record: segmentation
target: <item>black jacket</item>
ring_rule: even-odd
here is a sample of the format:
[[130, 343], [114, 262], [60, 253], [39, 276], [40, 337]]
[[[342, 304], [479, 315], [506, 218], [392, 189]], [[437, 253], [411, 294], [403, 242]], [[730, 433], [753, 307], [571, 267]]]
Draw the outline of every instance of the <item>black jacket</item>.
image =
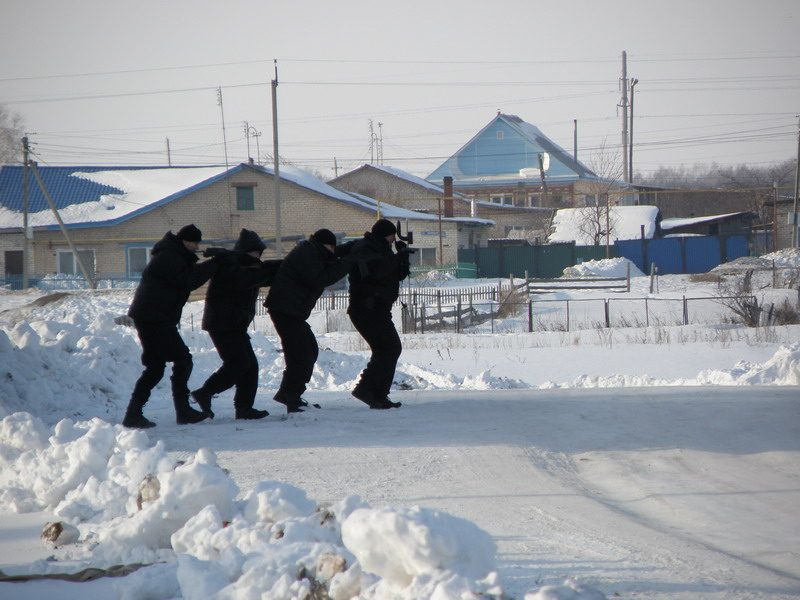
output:
[[349, 263], [338, 259], [320, 243], [313, 239], [308, 239], [298, 243], [284, 259], [275, 277], [264, 305], [269, 311], [291, 315], [305, 319], [309, 317], [314, 306], [326, 287], [337, 282], [348, 273]]
[[349, 273], [350, 295], [350, 310], [382, 308], [388, 309], [398, 298], [400, 281], [406, 278], [411, 270], [407, 253], [395, 254], [386, 239], [367, 232], [362, 239], [357, 241], [350, 246], [348, 258], [352, 265]]
[[206, 295], [202, 326], [205, 331], [221, 331], [228, 330], [245, 331], [255, 317], [255, 306], [260, 287], [270, 285], [281, 261], [264, 261], [239, 251], [224, 251], [216, 260], [220, 263], [219, 270], [211, 279]]
[[207, 261], [197, 264], [198, 257], [186, 248], [181, 240], [171, 232], [167, 232], [161, 240], [155, 244], [151, 253], [151, 258], [144, 270], [127, 315], [137, 322], [162, 322], [177, 325], [180, 320], [183, 308], [191, 292], [205, 284], [218, 267], [215, 261]]

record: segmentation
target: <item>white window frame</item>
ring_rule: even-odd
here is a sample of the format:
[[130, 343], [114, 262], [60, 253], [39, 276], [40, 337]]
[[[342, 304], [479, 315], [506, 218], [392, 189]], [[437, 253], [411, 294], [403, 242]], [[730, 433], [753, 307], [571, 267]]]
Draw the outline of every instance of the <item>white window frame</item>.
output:
[[[71, 249], [67, 248], [56, 250], [56, 273], [60, 275], [67, 275], [83, 277], [83, 274], [77, 261]], [[83, 260], [89, 255], [91, 260], [89, 264], [84, 260], [84, 267], [86, 267], [91, 277], [94, 277], [96, 273], [96, 257], [94, 248], [78, 248], [77, 251]], [[68, 272], [62, 271], [62, 261], [68, 258], [70, 259], [72, 272]]]
[[126, 248], [126, 277], [134, 277], [141, 276], [142, 271], [136, 271], [132, 271], [131, 266], [133, 262], [131, 255], [132, 251], [145, 251], [145, 260], [142, 269], [143, 270], [149, 261], [153, 245], [133, 245]]

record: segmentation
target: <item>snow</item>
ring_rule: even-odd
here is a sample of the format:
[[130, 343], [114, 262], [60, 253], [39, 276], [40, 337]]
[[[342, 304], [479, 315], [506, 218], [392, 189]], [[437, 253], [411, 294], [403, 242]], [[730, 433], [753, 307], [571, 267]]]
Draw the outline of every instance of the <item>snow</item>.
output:
[[[657, 207], [651, 206], [614, 206], [609, 209], [609, 219], [611, 230], [610, 243], [619, 240], [625, 240], [638, 239], [642, 237], [641, 227], [644, 226], [644, 237], [648, 239], [653, 238], [655, 231], [655, 222], [658, 211]], [[559, 209], [556, 213], [553, 220], [553, 231], [548, 239], [549, 243], [566, 242], [574, 241], [580, 245], [592, 245], [596, 243], [591, 232], [595, 231], [588, 223], [597, 210], [593, 207]], [[605, 243], [604, 235], [600, 243]], [[606, 226], [601, 222], [602, 228]]]
[[[397, 411], [371, 411], [348, 394], [369, 355], [354, 332], [324, 333], [325, 314], [311, 315], [322, 349], [306, 398], [323, 407], [287, 417], [271, 398], [283, 372], [279, 344], [265, 318], [259, 317], [251, 337], [262, 368], [256, 405], [271, 411], [264, 421], [235, 421], [230, 391], [214, 399], [216, 419], [189, 426], [175, 425], [166, 376], [144, 411], [159, 426], [143, 432], [118, 426], [141, 365], [135, 331], [114, 321], [127, 310], [133, 290], [80, 291], [62, 295], [0, 291], [0, 568], [6, 575], [55, 574], [126, 565], [130, 574], [78, 583], [47, 579], [0, 583], [4, 600], [48, 598], [196, 599], [311, 598], [398, 600], [504, 598], [528, 600], [627, 598], [786, 599], [800, 596], [800, 324], [750, 330], [730, 323], [501, 334], [406, 334], [393, 397], [404, 403]], [[207, 334], [198, 329], [203, 303], [190, 303], [185, 310], [181, 329], [196, 361], [190, 385], [197, 385], [220, 364]], [[716, 284], [678, 275], [663, 277], [652, 296], [715, 295]], [[616, 276], [627, 269], [625, 258], [576, 264], [570, 277]], [[797, 269], [800, 263], [796, 250], [761, 257], [767, 263]], [[498, 281], [427, 280], [421, 284], [445, 286], [490, 285]], [[65, 524], [54, 543], [39, 539], [46, 522]], [[632, 295], [646, 294], [650, 279], [633, 271]], [[797, 299], [796, 290], [764, 290], [768, 294]], [[602, 292], [558, 291], [561, 298]], [[731, 274], [753, 267], [729, 263]]]
[[689, 218], [667, 218], [662, 220], [660, 225], [662, 230], [668, 230], [681, 227], [700, 224], [737, 215], [746, 214], [740, 211], [740, 212]]

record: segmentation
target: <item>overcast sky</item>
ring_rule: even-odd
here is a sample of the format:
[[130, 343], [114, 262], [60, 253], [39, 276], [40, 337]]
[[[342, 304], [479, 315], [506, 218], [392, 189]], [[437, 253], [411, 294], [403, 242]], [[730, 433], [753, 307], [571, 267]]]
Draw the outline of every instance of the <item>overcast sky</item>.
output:
[[36, 3], [4, 0], [0, 25], [0, 102], [22, 115], [40, 165], [159, 165], [234, 164], [248, 159], [245, 121], [249, 124], [250, 156], [266, 162], [273, 149], [271, 86], [277, 59], [280, 156], [293, 164], [328, 178], [373, 160], [425, 177], [469, 140], [500, 111], [520, 116], [571, 152], [577, 120], [578, 158], [590, 166], [621, 149], [622, 51], [627, 53], [628, 76], [639, 79], [634, 95], [634, 171], [649, 172], [659, 167], [715, 163], [765, 165], [797, 157], [800, 105], [800, 4], [794, 0], [563, 1], [499, 0], [478, 3], [440, 0], [392, 2], [273, 0], [269, 2], [186, 0], [41, 0]]

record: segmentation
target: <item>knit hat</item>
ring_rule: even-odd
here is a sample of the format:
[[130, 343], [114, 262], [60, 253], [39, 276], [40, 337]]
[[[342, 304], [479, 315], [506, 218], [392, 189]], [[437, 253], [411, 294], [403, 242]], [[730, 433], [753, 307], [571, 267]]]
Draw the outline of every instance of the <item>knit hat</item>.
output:
[[266, 246], [259, 235], [254, 231], [245, 229], [243, 228], [240, 232], [239, 237], [234, 246], [234, 250], [242, 252], [258, 251], [261, 252], [265, 250]]
[[198, 243], [201, 242], [202, 236], [201, 232], [194, 224], [190, 224], [185, 226], [179, 230], [177, 234], [177, 238], [181, 240], [186, 241]]
[[397, 230], [394, 224], [390, 221], [386, 219], [378, 219], [372, 227], [371, 232], [375, 235], [384, 238], [397, 233]]
[[324, 245], [329, 245], [336, 246], [337, 242], [336, 236], [328, 229], [322, 228], [313, 233], [311, 237], [316, 241]]

